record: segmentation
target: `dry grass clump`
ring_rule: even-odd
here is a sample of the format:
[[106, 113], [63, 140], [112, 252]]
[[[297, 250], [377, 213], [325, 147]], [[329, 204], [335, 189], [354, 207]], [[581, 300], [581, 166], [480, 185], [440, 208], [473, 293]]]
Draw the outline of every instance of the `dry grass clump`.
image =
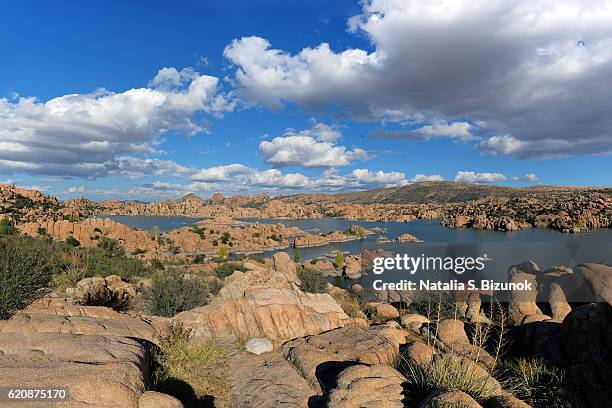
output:
[[342, 308], [347, 315], [352, 318], [364, 318], [364, 314], [363, 311], [365, 307], [364, 303], [359, 296], [349, 294], [347, 295], [331, 295]]
[[439, 321], [444, 319], [457, 318], [457, 305], [455, 299], [452, 294], [443, 292], [415, 292], [414, 296], [409, 300], [404, 309], [407, 313], [412, 313], [419, 314], [426, 317], [432, 321]]
[[521, 358], [501, 364], [495, 375], [503, 382], [504, 386], [518, 398], [526, 402], [535, 408], [564, 408], [571, 406], [565, 399], [563, 388], [565, 374], [564, 371], [548, 364], [541, 358]]
[[214, 400], [214, 407], [231, 407], [231, 402], [226, 361], [229, 353], [229, 347], [216, 339], [211, 339], [199, 346], [189, 345], [189, 331], [184, 329], [182, 325], [174, 323], [168, 328], [165, 334], [160, 337], [160, 350], [154, 355], [155, 367], [152, 378], [152, 389], [172, 395], [179, 399], [187, 406], [212, 406]]
[[407, 364], [404, 368], [411, 397], [417, 400], [422, 400], [436, 390], [443, 389], [452, 389], [462, 391], [469, 395], [476, 400], [481, 402], [492, 396], [494, 389], [494, 380], [488, 376], [483, 376], [476, 363], [464, 364], [462, 359], [450, 354], [441, 354], [434, 357], [430, 363], [424, 366], [413, 364]]

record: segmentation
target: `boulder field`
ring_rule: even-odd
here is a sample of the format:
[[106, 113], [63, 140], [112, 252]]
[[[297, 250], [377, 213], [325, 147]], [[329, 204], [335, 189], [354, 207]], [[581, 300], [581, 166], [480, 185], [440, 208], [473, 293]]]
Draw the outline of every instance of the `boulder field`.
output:
[[[294, 262], [283, 252], [263, 264], [251, 263], [247, 272], [234, 271], [210, 304], [180, 313], [173, 318], [147, 317], [134, 312], [118, 312], [107, 307], [75, 305], [73, 298], [42, 298], [0, 324], [0, 387], [68, 388], [69, 398], [66, 402], [47, 406], [120, 408], [182, 407], [183, 403], [172, 396], [152, 390], [153, 354], [169, 322], [179, 322], [190, 331], [190, 345], [197, 347], [210, 339], [248, 339], [244, 351], [236, 350], [227, 356], [227, 385], [235, 407], [329, 407], [333, 408], [392, 407], [436, 407], [441, 406], [530, 408], [529, 404], [512, 395], [497, 375], [496, 366], [500, 364], [493, 345], [478, 335], [485, 329], [495, 334], [499, 324], [488, 314], [485, 294], [456, 294], [456, 316], [433, 319], [379, 302], [369, 306], [379, 314], [381, 324], [350, 318], [329, 293], [311, 294], [302, 291]], [[565, 372], [565, 391], [573, 408], [605, 408], [612, 397], [609, 380], [612, 376], [612, 307], [610, 300], [612, 268], [602, 264], [582, 264], [573, 268], [557, 267], [542, 271], [534, 262], [524, 262], [508, 269], [509, 279], [534, 279], [537, 290], [519, 296], [515, 293], [505, 307], [509, 325], [504, 331], [507, 357], [540, 358]], [[430, 372], [437, 368], [471, 378], [478, 391], [444, 387], [420, 389], [414, 385], [418, 372]], [[86, 299], [91, 290], [132, 292], [112, 276], [84, 282], [78, 289], [78, 299]], [[574, 289], [582, 296], [590, 295], [590, 302], [573, 303]], [[19, 407], [24, 404], [1, 402], [2, 406]]]

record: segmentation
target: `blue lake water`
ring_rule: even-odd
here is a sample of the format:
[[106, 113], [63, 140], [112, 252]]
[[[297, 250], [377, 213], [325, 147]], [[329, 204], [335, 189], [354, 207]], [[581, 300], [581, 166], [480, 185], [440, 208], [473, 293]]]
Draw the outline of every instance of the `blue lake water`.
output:
[[[378, 228], [383, 230], [360, 240], [340, 243], [333, 243], [320, 247], [300, 248], [301, 257], [305, 261], [327, 255], [335, 251], [356, 254], [365, 249], [382, 248], [391, 252], [400, 252], [415, 255], [422, 253], [430, 253], [454, 255], [463, 254], [485, 254], [492, 259], [492, 265], [498, 265], [500, 269], [507, 270], [507, 266], [524, 260], [534, 260], [544, 267], [555, 265], [571, 265], [582, 262], [595, 262], [612, 264], [612, 229], [601, 229], [582, 234], [564, 234], [554, 230], [538, 229], [530, 229], [513, 232], [490, 231], [467, 229], [453, 229], [442, 226], [439, 220], [416, 220], [407, 223], [356, 221], [326, 218], [322, 219], [294, 219], [290, 220], [270, 219], [243, 219], [241, 221], [266, 223], [270, 224], [281, 223], [287, 226], [295, 226], [312, 233], [322, 233], [338, 230], [346, 230], [352, 225], [358, 225], [370, 230]], [[157, 225], [163, 232], [186, 226], [190, 226], [204, 219], [198, 218], [175, 216], [108, 216], [108, 218], [135, 228], [150, 230]], [[384, 236], [391, 240], [404, 233], [411, 233], [425, 243], [376, 243], [377, 237]], [[265, 251], [261, 255], [268, 256], [276, 251]], [[285, 250], [293, 257], [293, 249], [289, 248]]]
[[[534, 260], [543, 270], [555, 265], [562, 265], [572, 267], [579, 263], [592, 262], [612, 265], [612, 229], [601, 229], [582, 234], [564, 234], [554, 230], [530, 229], [513, 232], [487, 231], [467, 229], [453, 229], [442, 226], [438, 220], [417, 220], [406, 223], [396, 222], [382, 222], [352, 221], [328, 218], [324, 219], [298, 219], [290, 220], [268, 219], [243, 219], [242, 221], [273, 224], [281, 223], [287, 226], [295, 226], [312, 233], [323, 233], [336, 230], [346, 230], [352, 225], [358, 225], [370, 230], [377, 228], [383, 230], [359, 240], [340, 243], [332, 243], [324, 246], [298, 249], [304, 262], [325, 256], [333, 257], [335, 250], [355, 255], [366, 249], [383, 249], [394, 254], [406, 254], [412, 257], [426, 256], [443, 257], [484, 257], [488, 258], [486, 270], [475, 275], [450, 275], [444, 271], [440, 274], [420, 271], [418, 275], [411, 275], [403, 271], [388, 271], [381, 275], [372, 274], [371, 268], [364, 267], [364, 275], [357, 280], [334, 277], [328, 278], [334, 285], [348, 287], [356, 282], [371, 288], [375, 280], [381, 279], [387, 282], [398, 282], [402, 280], [437, 279], [447, 280], [457, 278], [461, 280], [474, 279], [491, 279], [499, 282], [506, 281], [509, 266], [528, 260]], [[116, 221], [134, 228], [150, 230], [157, 225], [163, 232], [193, 224], [204, 219], [199, 218], [172, 216], [108, 216]], [[377, 243], [377, 238], [383, 236], [391, 240], [404, 233], [410, 233], [425, 242], [419, 243]], [[268, 257], [279, 250], [262, 252], [259, 256]], [[294, 248], [286, 248], [286, 252], [293, 258]]]

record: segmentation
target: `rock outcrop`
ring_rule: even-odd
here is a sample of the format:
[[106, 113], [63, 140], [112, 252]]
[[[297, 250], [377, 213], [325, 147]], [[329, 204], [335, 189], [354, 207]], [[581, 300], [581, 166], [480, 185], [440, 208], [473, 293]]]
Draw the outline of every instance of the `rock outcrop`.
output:
[[452, 390], [443, 389], [432, 392], [419, 406], [419, 408], [457, 407], [466, 408], [482, 408], [482, 406], [469, 395], [459, 390]]
[[268, 268], [260, 265], [250, 264], [251, 270], [244, 273], [236, 272], [230, 277], [216, 299], [211, 304], [180, 313], [174, 318], [192, 331], [192, 341], [197, 342], [213, 337], [231, 337], [235, 336], [266, 337], [272, 340], [287, 340], [319, 333], [341, 327], [348, 323], [350, 319], [330, 295], [305, 293], [298, 286], [299, 281], [295, 271], [295, 266], [286, 253], [278, 253], [274, 258], [274, 268]]
[[403, 384], [406, 380], [404, 376], [393, 368], [385, 365], [364, 365], [360, 364], [346, 368], [339, 374], [337, 381], [337, 386], [330, 394], [327, 407], [332, 408], [403, 408], [405, 396]]
[[607, 303], [601, 302], [580, 306], [573, 310], [564, 320], [562, 324], [562, 345], [568, 360], [567, 377], [573, 407], [580, 408], [603, 408], [609, 406], [612, 396], [612, 385], [609, 380], [612, 376], [612, 313], [612, 306]]
[[39, 236], [42, 232], [56, 240], [63, 241], [70, 237], [75, 238], [83, 247], [92, 247], [97, 246], [100, 238], [105, 237], [116, 240], [122, 243], [127, 251], [131, 252], [138, 248], [142, 250], [156, 250], [160, 245], [145, 231], [131, 228], [123, 224], [114, 221], [110, 219], [89, 218], [79, 222], [73, 222], [66, 220], [56, 221], [50, 220], [39, 222], [33, 222], [21, 224], [18, 227], [22, 233], [33, 236]]
[[337, 374], [343, 369], [358, 362], [366, 364], [379, 364], [393, 366], [399, 355], [400, 344], [404, 344], [406, 335], [404, 331], [383, 326], [362, 327], [347, 327], [304, 338], [297, 339], [284, 344], [282, 350], [285, 356], [309, 383], [311, 387], [321, 393], [332, 390]]
[[[138, 408], [150, 375], [150, 359], [148, 346], [156, 337], [154, 329], [144, 320], [101, 307], [88, 307], [61, 305], [57, 298], [46, 301], [36, 302], [27, 309], [18, 313], [11, 319], [0, 323], [0, 387], [39, 388], [67, 388], [69, 399], [61, 406], [72, 407], [113, 408], [117, 407]], [[23, 403], [3, 405], [19, 407]]]
[[276, 351], [260, 355], [244, 354], [235, 355], [230, 361], [230, 385], [232, 393], [235, 397], [234, 406], [247, 408], [266, 407], [307, 407], [310, 399], [317, 395], [309, 385], [290, 364], [279, 351]]

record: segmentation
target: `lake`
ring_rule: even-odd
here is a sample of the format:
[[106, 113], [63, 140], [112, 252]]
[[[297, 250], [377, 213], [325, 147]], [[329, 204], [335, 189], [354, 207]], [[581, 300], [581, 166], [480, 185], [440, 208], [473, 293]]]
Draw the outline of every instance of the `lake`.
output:
[[[364, 267], [365, 274], [359, 279], [345, 279], [341, 277], [326, 278], [335, 285], [348, 288], [356, 282], [367, 288], [371, 288], [375, 280], [381, 279], [386, 282], [398, 282], [402, 280], [438, 279], [445, 280], [490, 279], [500, 282], [506, 281], [509, 266], [528, 260], [533, 260], [544, 270], [557, 264], [572, 267], [577, 264], [588, 262], [612, 264], [612, 229], [601, 229], [582, 234], [564, 234], [554, 230], [538, 229], [529, 229], [513, 232], [509, 232], [446, 228], [440, 224], [440, 220], [416, 220], [409, 222], [384, 222], [354, 221], [327, 218], [323, 219], [242, 219], [241, 221], [273, 224], [281, 223], [287, 226], [295, 226], [312, 233], [322, 233], [338, 230], [346, 230], [352, 225], [358, 225], [370, 230], [381, 229], [375, 234], [369, 235], [360, 240], [325, 245], [320, 247], [299, 248], [302, 262], [325, 256], [333, 257], [332, 253], [338, 251], [356, 255], [363, 250], [381, 248], [392, 253], [408, 255], [414, 257], [425, 256], [444, 257], [487, 257], [485, 270], [474, 275], [458, 275], [445, 272], [420, 272], [414, 276], [404, 271], [388, 271], [381, 275], [372, 274], [371, 268]], [[178, 216], [107, 216], [114, 220], [134, 228], [150, 230], [157, 225], [163, 232], [193, 224], [204, 219]], [[404, 233], [415, 235], [423, 243], [377, 243], [377, 238], [382, 236], [391, 240]], [[267, 257], [278, 251], [264, 251], [258, 256]], [[295, 249], [287, 247], [286, 252], [293, 258]]]
[[[446, 228], [440, 224], [440, 220], [415, 220], [407, 223], [358, 221], [326, 218], [322, 219], [241, 219], [241, 221], [266, 223], [270, 224], [281, 223], [287, 226], [295, 226], [312, 233], [322, 233], [338, 230], [346, 230], [352, 225], [358, 225], [370, 230], [377, 228], [383, 230], [360, 240], [338, 243], [333, 243], [320, 247], [300, 248], [302, 260], [308, 260], [327, 255], [335, 251], [356, 254], [365, 249], [381, 248], [393, 252], [403, 252], [411, 254], [428, 253], [463, 254], [485, 254], [492, 259], [492, 263], [505, 271], [509, 265], [528, 259], [534, 260], [544, 267], [555, 265], [571, 265], [582, 262], [596, 262], [612, 264], [612, 229], [601, 229], [582, 234], [564, 234], [554, 230], [540, 229], [529, 229], [513, 232], [509, 232]], [[134, 228], [149, 230], [156, 226], [163, 232], [185, 226], [189, 226], [204, 219], [178, 216], [106, 216]], [[376, 243], [377, 237], [384, 236], [391, 240], [404, 233], [411, 233], [425, 243], [398, 243], [392, 242], [381, 244]], [[262, 256], [268, 256], [277, 251], [263, 251]], [[285, 251], [293, 257], [293, 249], [289, 248]]]

